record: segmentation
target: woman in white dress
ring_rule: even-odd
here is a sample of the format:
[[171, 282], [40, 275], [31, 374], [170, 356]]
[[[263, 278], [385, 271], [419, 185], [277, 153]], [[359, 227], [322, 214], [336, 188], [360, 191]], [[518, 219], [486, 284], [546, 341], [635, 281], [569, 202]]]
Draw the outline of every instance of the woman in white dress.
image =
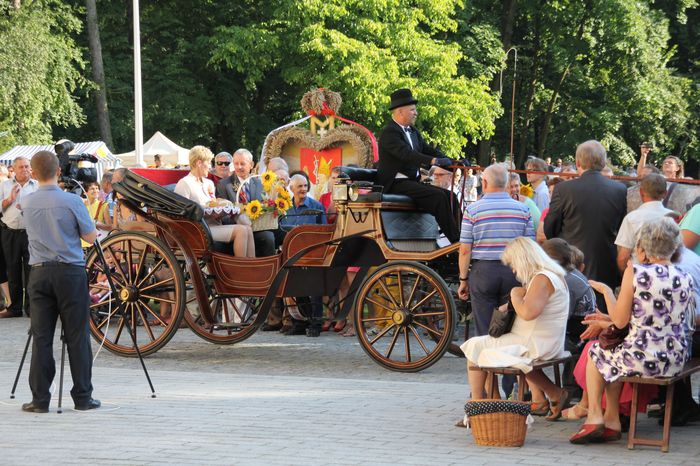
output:
[[[205, 208], [211, 206], [216, 203], [214, 182], [207, 178], [213, 154], [209, 149], [203, 146], [194, 146], [189, 153], [190, 173], [178, 181], [175, 189], [176, 193], [193, 201]], [[209, 227], [214, 241], [233, 243], [234, 255], [242, 257], [255, 257], [255, 252], [253, 234], [251, 227], [246, 225], [223, 225], [220, 221], [220, 215], [215, 214], [204, 217]]]
[[[564, 347], [566, 327], [569, 309], [569, 294], [564, 279], [566, 271], [548, 256], [537, 243], [528, 238], [521, 237], [512, 241], [505, 249], [501, 260], [513, 270], [519, 281], [528, 286], [512, 288], [510, 299], [516, 314], [511, 331], [497, 338], [486, 335], [469, 339], [461, 347], [468, 360], [468, 377], [473, 399], [484, 399], [486, 372], [469, 369], [474, 366], [495, 367], [516, 367], [525, 372], [528, 383], [542, 389], [550, 400], [552, 414], [546, 419], [553, 420], [558, 418], [568, 398], [568, 393], [553, 384], [541, 370], [532, 370], [532, 362], [539, 359], [546, 360], [562, 357], [566, 354]], [[506, 304], [500, 310], [505, 310]]]

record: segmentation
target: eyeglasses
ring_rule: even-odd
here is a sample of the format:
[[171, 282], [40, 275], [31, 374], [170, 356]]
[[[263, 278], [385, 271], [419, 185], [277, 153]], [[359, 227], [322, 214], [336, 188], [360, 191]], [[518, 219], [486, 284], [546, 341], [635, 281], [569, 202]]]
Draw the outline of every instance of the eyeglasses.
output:
[[232, 163], [229, 161], [217, 161], [216, 164], [218, 166], [228, 166]]

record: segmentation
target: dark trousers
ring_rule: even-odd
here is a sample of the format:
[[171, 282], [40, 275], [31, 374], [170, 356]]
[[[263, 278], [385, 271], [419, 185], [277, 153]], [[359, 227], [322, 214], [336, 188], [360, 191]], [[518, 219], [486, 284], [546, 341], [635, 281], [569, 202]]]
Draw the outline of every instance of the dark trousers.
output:
[[471, 266], [471, 270], [469, 274], [469, 290], [471, 298], [472, 314], [474, 318], [477, 336], [487, 335], [489, 326], [494, 309], [509, 299], [511, 289], [520, 285], [510, 268], [498, 261], [473, 260]]
[[29, 313], [30, 306], [26, 291], [26, 281], [30, 271], [28, 263], [29, 259], [28, 242], [27, 234], [25, 230], [16, 230], [8, 228], [2, 228], [2, 244], [7, 270], [7, 278], [12, 304], [8, 310], [21, 316], [23, 308]]
[[32, 303], [31, 326], [33, 345], [29, 377], [29, 383], [35, 404], [48, 405], [51, 397], [49, 389], [55, 375], [55, 363], [53, 355], [53, 341], [57, 319], [60, 317], [68, 352], [73, 384], [71, 395], [76, 404], [85, 403], [91, 398], [93, 388], [91, 383], [92, 367], [92, 357], [88, 322], [89, 314], [89, 297], [85, 267], [63, 264], [41, 267], [33, 267], [29, 282], [29, 295]]
[[274, 231], [270, 230], [265, 230], [259, 231], [253, 233], [254, 238], [255, 248], [256, 257], [264, 257], [271, 256], [275, 254], [275, 236]]
[[410, 197], [420, 209], [430, 213], [434, 216], [440, 228], [447, 238], [453, 243], [459, 241], [460, 231], [460, 226], [457, 219], [462, 215], [456, 195], [452, 195], [448, 190], [406, 179], [395, 179], [389, 191], [391, 194], [401, 194]]

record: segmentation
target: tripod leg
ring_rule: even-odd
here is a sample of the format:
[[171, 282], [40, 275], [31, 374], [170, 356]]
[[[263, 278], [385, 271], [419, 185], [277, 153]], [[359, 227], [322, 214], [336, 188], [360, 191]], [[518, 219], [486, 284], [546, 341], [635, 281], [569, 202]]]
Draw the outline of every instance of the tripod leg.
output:
[[[100, 243], [97, 239], [94, 244], [94, 247], [99, 259], [103, 266], [105, 275], [109, 284], [113, 296], [115, 297], [118, 311], [126, 321], [128, 319], [124, 308], [124, 304], [119, 297], [119, 293], [113, 281], [111, 272]], [[127, 324], [126, 326], [136, 351], [146, 378], [152, 393], [150, 397], [156, 398], [155, 390], [145, 364], [144, 360], [137, 343], [134, 330], [130, 324]]]
[[64, 338], [63, 327], [61, 330], [61, 334], [60, 338], [62, 342], [61, 365], [59, 383], [59, 393], [58, 406], [57, 413], [62, 413], [62, 398], [63, 390], [64, 372], [64, 368], [66, 347], [65, 336]]
[[28, 332], [28, 337], [25, 346], [24, 350], [16, 375], [13, 385], [10, 397], [11, 399], [15, 399], [15, 394], [21, 372], [27, 355], [32, 336], [31, 331], [31, 326]]

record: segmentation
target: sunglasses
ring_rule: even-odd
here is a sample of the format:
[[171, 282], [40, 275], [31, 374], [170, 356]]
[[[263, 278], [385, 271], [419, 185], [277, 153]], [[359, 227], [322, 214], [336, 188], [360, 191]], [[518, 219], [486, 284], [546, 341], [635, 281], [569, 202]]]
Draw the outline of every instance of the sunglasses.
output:
[[232, 163], [229, 161], [217, 161], [216, 164], [218, 166], [228, 166]]

